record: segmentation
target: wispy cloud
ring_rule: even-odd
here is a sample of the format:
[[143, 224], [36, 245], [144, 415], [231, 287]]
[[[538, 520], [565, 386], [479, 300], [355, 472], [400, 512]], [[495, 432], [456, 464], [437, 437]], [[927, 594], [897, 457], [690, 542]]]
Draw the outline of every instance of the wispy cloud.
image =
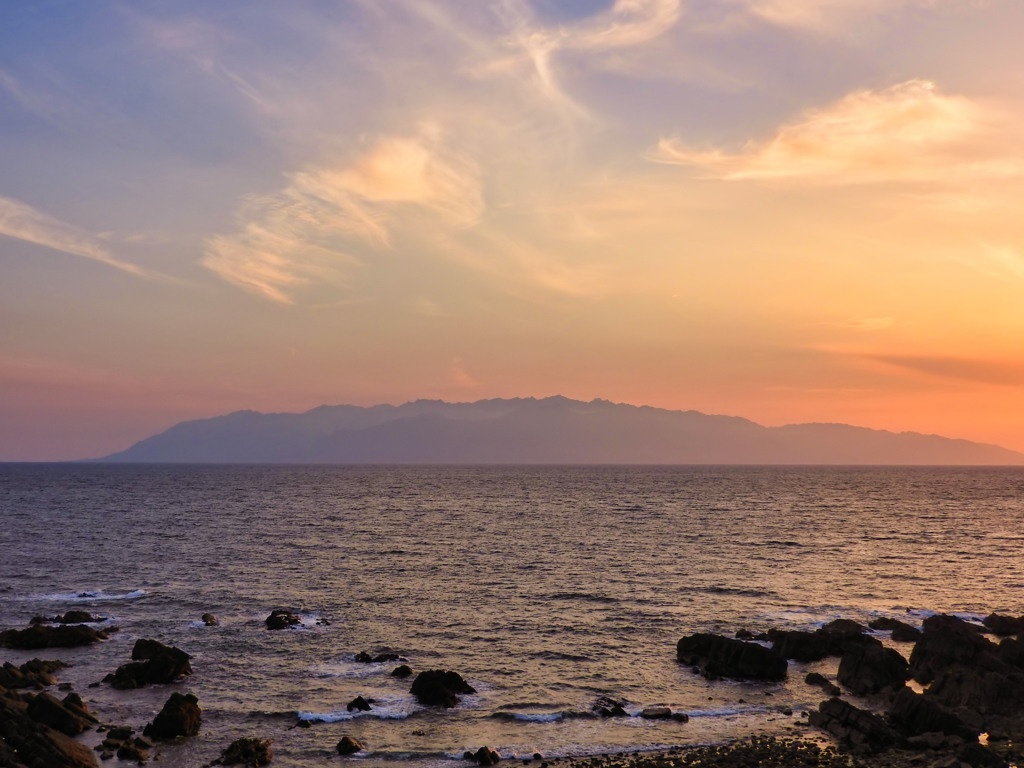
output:
[[838, 32], [851, 23], [865, 17], [894, 13], [913, 8], [977, 8], [986, 4], [987, 0], [735, 0], [744, 12], [775, 25], [824, 32]]
[[136, 266], [118, 259], [102, 243], [98, 237], [76, 226], [59, 220], [15, 199], [0, 196], [0, 234], [46, 247], [62, 252], [95, 260], [129, 273], [144, 277], [144, 271]]
[[1015, 361], [977, 359], [943, 356], [876, 354], [862, 356], [869, 359], [906, 369], [924, 373], [938, 377], [979, 383], [1012, 386], [1024, 386], [1024, 365]]
[[[214, 236], [206, 242], [203, 264], [226, 280], [277, 302], [291, 302], [293, 291], [314, 276], [340, 279], [339, 266], [354, 263], [354, 251], [391, 247], [393, 229], [415, 223], [425, 227], [462, 228], [473, 225], [485, 210], [475, 164], [443, 145], [438, 129], [426, 125], [417, 136], [407, 137], [388, 136], [376, 140], [365, 153], [346, 165], [316, 166], [288, 175], [289, 185], [274, 194], [247, 197], [237, 214], [239, 229], [233, 234]], [[398, 219], [399, 210], [407, 214]]]
[[799, 179], [839, 184], [931, 180], [1020, 174], [1024, 169], [1020, 157], [1005, 156], [1006, 146], [988, 146], [990, 123], [996, 118], [981, 105], [963, 96], [942, 94], [932, 81], [911, 80], [880, 91], [858, 90], [823, 108], [806, 111], [795, 121], [779, 128], [771, 139], [750, 143], [738, 152], [693, 149], [677, 139], [661, 139], [651, 157], [654, 161], [697, 167], [713, 177], [729, 180], [760, 179]]

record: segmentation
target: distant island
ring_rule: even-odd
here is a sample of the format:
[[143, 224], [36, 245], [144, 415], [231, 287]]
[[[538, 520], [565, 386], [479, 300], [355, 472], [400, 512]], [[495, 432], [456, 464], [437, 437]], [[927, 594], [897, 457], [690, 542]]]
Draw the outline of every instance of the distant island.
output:
[[397, 406], [321, 406], [300, 414], [241, 411], [217, 417], [184, 422], [97, 461], [147, 463], [475, 464], [655, 464], [1024, 465], [1024, 454], [993, 445], [911, 432], [896, 433], [841, 424], [811, 423], [768, 428], [743, 418], [614, 403], [598, 399], [586, 402], [555, 396], [544, 398], [489, 399], [465, 404], [423, 399]]

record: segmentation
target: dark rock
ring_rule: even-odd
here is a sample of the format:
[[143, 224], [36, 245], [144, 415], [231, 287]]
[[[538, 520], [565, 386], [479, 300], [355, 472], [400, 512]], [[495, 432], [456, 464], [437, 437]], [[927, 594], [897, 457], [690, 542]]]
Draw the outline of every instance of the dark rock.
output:
[[645, 719], [670, 719], [672, 716], [672, 712], [669, 707], [659, 706], [646, 707], [641, 711], [640, 716]]
[[698, 633], [680, 639], [677, 644], [677, 658], [679, 662], [695, 666], [704, 677], [711, 679], [720, 677], [748, 679], [781, 680], [786, 676], [787, 660], [772, 650], [758, 644], [706, 633]]
[[231, 743], [222, 753], [219, 761], [224, 765], [235, 765], [240, 764], [252, 768], [261, 768], [271, 762], [273, 756], [270, 739], [248, 738], [240, 738]]
[[897, 619], [884, 617], [880, 617], [872, 620], [868, 625], [871, 629], [887, 631], [890, 631], [892, 639], [897, 642], [916, 642], [920, 637], [922, 633], [919, 629]]
[[184, 676], [191, 675], [190, 655], [176, 648], [164, 645], [156, 640], [141, 639], [136, 642], [131, 657], [137, 661], [123, 665], [103, 680], [116, 689], [124, 690], [140, 688], [150, 684], [170, 684]]
[[994, 656], [998, 646], [980, 634], [980, 628], [956, 617], [941, 614], [929, 617], [923, 623], [923, 631], [910, 656], [910, 674], [914, 679], [923, 684], [931, 683], [937, 672], [954, 664], [972, 664], [979, 656], [986, 655]]
[[689, 715], [684, 712], [675, 712], [670, 716], [673, 721], [684, 723], [689, 722]]
[[784, 658], [805, 662], [823, 659], [831, 654], [831, 639], [819, 632], [813, 632], [790, 630], [773, 630], [768, 631], [768, 636], [772, 643], [772, 650]]
[[64, 768], [95, 768], [97, 761], [93, 751], [61, 732], [33, 719], [28, 712], [28, 705], [21, 697], [0, 688], [0, 765]]
[[937, 733], [956, 736], [966, 740], [977, 740], [978, 733], [967, 727], [963, 721], [952, 712], [929, 696], [918, 694], [908, 687], [904, 686], [893, 699], [888, 714], [889, 721], [906, 736], [917, 736], [928, 733]]
[[976, 741], [965, 744], [957, 753], [957, 758], [963, 763], [965, 763], [973, 768], [1006, 768], [1007, 762], [992, 750]]
[[29, 717], [62, 733], [69, 736], [75, 736], [89, 729], [99, 721], [82, 708], [75, 706], [67, 706], [59, 700], [47, 693], [39, 693], [29, 700], [27, 710]]
[[0, 670], [0, 687], [11, 689], [28, 688], [43, 688], [56, 682], [52, 673], [67, 666], [65, 662], [53, 660], [49, 661], [33, 659], [18, 667], [9, 662], [5, 662]]
[[855, 694], [873, 694], [888, 689], [896, 690], [903, 687], [909, 676], [909, 666], [907, 661], [899, 652], [885, 646], [875, 638], [863, 638], [864, 642], [849, 645], [841, 658], [837, 675], [838, 682]]
[[274, 609], [271, 613], [265, 620], [266, 627], [271, 630], [277, 630], [284, 629], [301, 624], [301, 618], [293, 612], [283, 609]]
[[106, 621], [106, 617], [95, 617], [86, 611], [78, 610], [71, 610], [60, 616], [55, 617], [53, 621], [57, 623], [64, 624], [89, 623]]
[[125, 742], [117, 748], [116, 755], [119, 760], [131, 760], [136, 762], [140, 765], [144, 764], [148, 759], [148, 754], [146, 749], [142, 748], [133, 742]]
[[592, 713], [604, 718], [617, 717], [627, 717], [628, 714], [625, 708], [626, 702], [614, 699], [607, 696], [601, 696], [594, 704], [591, 709]]
[[938, 672], [927, 692], [927, 696], [959, 712], [960, 716], [966, 718], [968, 713], [975, 713], [983, 717], [992, 715], [1009, 716], [1018, 714], [1024, 707], [1024, 672], [1001, 661], [995, 657], [984, 657], [976, 665], [955, 664]]
[[473, 754], [473, 758], [480, 766], [488, 766], [497, 764], [500, 760], [501, 756], [497, 751], [485, 746], [483, 746]]
[[1001, 636], [1005, 636], [1018, 635], [1024, 633], [1024, 616], [1016, 617], [1000, 615], [993, 612], [983, 619], [983, 625], [994, 634]]
[[810, 713], [809, 720], [810, 724], [828, 731], [852, 752], [856, 754], [874, 754], [904, 744], [903, 737], [878, 716], [856, 707], [841, 699], [833, 698], [820, 704], [818, 709]]
[[382, 653], [373, 657], [372, 662], [375, 663], [384, 663], [392, 661], [397, 661], [404, 660], [398, 653]]
[[825, 693], [831, 697], [835, 697], [841, 695], [841, 689], [819, 673], [813, 672], [806, 675], [805, 682], [809, 685], [820, 687]]
[[354, 661], [361, 663], [372, 663], [373, 657], [367, 652], [364, 651], [359, 653], [355, 656]]
[[210, 613], [205, 613], [200, 617], [205, 626], [216, 626], [219, 624], [218, 620], [214, 614]]
[[152, 722], [144, 728], [144, 735], [159, 739], [173, 739], [180, 736], [192, 736], [198, 733], [201, 723], [201, 713], [196, 695], [190, 694], [184, 694], [173, 692], [161, 711]]
[[754, 633], [749, 630], [745, 628], [742, 628], [735, 633], [735, 638], [746, 641], [753, 640], [755, 637]]
[[134, 732], [132, 728], [124, 726], [110, 728], [107, 732], [107, 737], [110, 739], [121, 742], [131, 738]]
[[372, 707], [362, 696], [358, 696], [347, 704], [347, 712], [360, 711], [371, 711]]
[[82, 625], [71, 625], [49, 626], [38, 624], [22, 630], [12, 629], [0, 632], [0, 646], [26, 650], [63, 647], [79, 647], [108, 639], [108, 631], [101, 631]]
[[336, 746], [337, 752], [341, 755], [352, 755], [365, 749], [364, 745], [355, 739], [349, 736], [343, 736]]
[[474, 688], [468, 685], [458, 673], [452, 671], [432, 670], [426, 670], [417, 675], [410, 690], [420, 703], [428, 706], [455, 707], [458, 703], [459, 699], [457, 694], [472, 694], [476, 692]]
[[1024, 639], [1009, 637], [1000, 642], [998, 648], [998, 655], [1001, 660], [1010, 665], [1020, 669], [1024, 669]]
[[413, 671], [409, 666], [402, 664], [391, 671], [391, 676], [401, 679], [405, 679], [412, 675]]

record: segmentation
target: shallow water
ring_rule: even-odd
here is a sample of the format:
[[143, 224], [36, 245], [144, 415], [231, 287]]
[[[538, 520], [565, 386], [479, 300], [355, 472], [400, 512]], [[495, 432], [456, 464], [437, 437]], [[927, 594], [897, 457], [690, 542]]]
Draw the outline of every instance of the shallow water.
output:
[[[830, 667], [794, 665], [785, 684], [708, 683], [674, 662], [674, 642], [689, 632], [812, 628], [839, 616], [864, 620], [884, 614], [915, 622], [932, 612], [1023, 614], [1024, 470], [1014, 468], [328, 467], [0, 465], [0, 579], [0, 627], [22, 627], [33, 617], [84, 607], [122, 629], [99, 647], [42, 653], [75, 664], [62, 674], [105, 720], [142, 729], [174, 689], [196, 692], [205, 717], [200, 737], [162, 749], [165, 766], [196, 766], [211, 761], [234, 737], [256, 735], [274, 738], [276, 766], [337, 765], [334, 744], [346, 733], [368, 744], [357, 765], [448, 765], [465, 750], [487, 744], [507, 755], [600, 753], [715, 741], [752, 732], [787, 732], [822, 695], [802, 682], [806, 670]], [[127, 661], [139, 637], [154, 637], [193, 653], [194, 675], [176, 686], [127, 691], [85, 687]], [[362, 650], [400, 652], [415, 669], [454, 668], [479, 690], [453, 711], [423, 709], [390, 673], [395, 664], [363, 665], [352, 660]], [[607, 720], [581, 717], [602, 694], [625, 700], [633, 717]], [[265, 630], [262, 619], [277, 606], [302, 610], [304, 627], [276, 632]], [[690, 723], [650, 721], [634, 716], [651, 704], [689, 713]], [[351, 716], [344, 705], [358, 694], [376, 700], [373, 712]], [[22, 661], [41, 654], [0, 650], [0, 660]], [[220, 626], [206, 628], [198, 619], [206, 611], [218, 615]], [[299, 718], [324, 721], [306, 729], [293, 727]]]

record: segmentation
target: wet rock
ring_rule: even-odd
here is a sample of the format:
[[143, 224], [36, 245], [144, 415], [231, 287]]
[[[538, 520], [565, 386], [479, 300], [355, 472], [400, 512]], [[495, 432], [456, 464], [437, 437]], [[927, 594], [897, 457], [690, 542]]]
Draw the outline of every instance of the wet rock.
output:
[[372, 707], [362, 696], [358, 696], [347, 704], [347, 712], [360, 711], [371, 711]]
[[607, 696], [601, 696], [594, 704], [591, 708], [592, 713], [603, 718], [620, 717], [627, 717], [628, 714], [625, 708], [626, 702], [623, 700], [617, 700]]
[[39, 693], [31, 698], [28, 703], [27, 714], [34, 720], [55, 729], [68, 736], [75, 736], [87, 730], [99, 722], [83, 708], [77, 705], [82, 701], [74, 694], [68, 697], [74, 696], [71, 707], [47, 693]]
[[773, 649], [784, 658], [806, 662], [820, 660], [829, 656], [841, 656], [849, 645], [860, 642], [864, 639], [863, 635], [864, 627], [857, 622], [846, 619], [837, 619], [812, 632], [791, 630], [770, 630], [767, 635]]
[[16, 666], [6, 661], [0, 669], [0, 687], [11, 689], [28, 688], [43, 688], [56, 682], [52, 672], [68, 667], [65, 662], [54, 660], [45, 661], [37, 658]]
[[410, 690], [420, 703], [429, 706], [439, 706], [447, 708], [456, 706], [459, 701], [458, 694], [472, 694], [476, 692], [458, 673], [452, 671], [432, 670], [426, 670], [417, 675]]
[[786, 659], [774, 651], [758, 644], [707, 633], [698, 633], [680, 639], [677, 644], [677, 658], [679, 662], [696, 667], [700, 674], [709, 679], [721, 677], [744, 679], [782, 680], [786, 675], [787, 667]]
[[0, 765], [72, 768], [95, 768], [97, 761], [92, 751], [65, 734], [31, 717], [28, 712], [29, 704], [20, 697], [5, 689], [0, 688]]
[[818, 709], [810, 713], [809, 720], [810, 724], [828, 731], [854, 754], [873, 754], [904, 744], [904, 739], [879, 716], [858, 708], [841, 699], [833, 698], [820, 704]]
[[486, 746], [483, 746], [472, 755], [472, 759], [482, 766], [488, 766], [497, 764], [501, 759], [501, 755], [497, 751]]
[[918, 694], [908, 687], [904, 686], [893, 699], [888, 712], [889, 721], [907, 736], [918, 736], [929, 733], [939, 733], [947, 736], [951, 735], [967, 740], [977, 740], [978, 732], [970, 728], [951, 711], [929, 696]]
[[966, 744], [958, 750], [957, 757], [961, 762], [966, 764], [972, 768], [1005, 768], [1008, 763], [992, 750], [976, 741]]
[[[134, 741], [129, 741], [122, 744], [117, 748], [116, 757], [120, 760], [127, 760], [134, 761], [142, 766], [149, 758], [147, 749]], [[148, 744], [150, 742], [143, 742]]]
[[121, 666], [113, 673], [104, 678], [104, 682], [108, 682], [116, 689], [124, 690], [140, 688], [150, 684], [170, 684], [184, 676], [191, 675], [190, 655], [174, 647], [164, 645], [157, 640], [139, 639], [133, 648], [132, 657], [135, 661]]
[[916, 642], [920, 637], [922, 633], [918, 628], [894, 618], [881, 617], [872, 620], [868, 626], [872, 629], [886, 631], [890, 631], [892, 639], [897, 642]]
[[672, 716], [672, 711], [669, 707], [659, 706], [645, 707], [640, 713], [640, 717], [646, 719], [670, 719]]
[[937, 672], [947, 668], [954, 664], [972, 664], [981, 656], [994, 656], [997, 651], [997, 645], [981, 635], [979, 627], [952, 616], [941, 614], [925, 619], [921, 636], [914, 648], [909, 659], [911, 676], [920, 683], [927, 684], [932, 682]]
[[1015, 617], [997, 614], [994, 612], [985, 617], [982, 623], [988, 630], [997, 635], [1004, 636], [1018, 635], [1024, 633], [1024, 616], [1019, 617]]
[[205, 613], [201, 616], [201, 620], [205, 626], [216, 626], [219, 624], [218, 620], [214, 614], [210, 613]]
[[842, 655], [837, 674], [838, 682], [852, 692], [858, 694], [873, 694], [889, 689], [896, 690], [903, 688], [909, 676], [909, 663], [898, 651], [886, 647], [876, 638], [865, 637], [861, 643], [850, 644]]
[[357, 740], [349, 736], [343, 736], [337, 744], [336, 746], [337, 752], [341, 755], [352, 755], [365, 749], [364, 745]]
[[806, 684], [821, 688], [829, 697], [838, 697], [841, 693], [841, 689], [819, 673], [813, 672], [806, 675], [805, 680]]
[[190, 694], [183, 694], [176, 692], [171, 694], [161, 711], [143, 730], [144, 735], [159, 739], [173, 739], [180, 736], [192, 736], [198, 733], [201, 723], [201, 713], [196, 695]]
[[112, 630], [100, 631], [88, 626], [75, 624], [52, 626], [37, 624], [22, 630], [12, 629], [0, 632], [0, 646], [26, 650], [63, 647], [78, 647], [106, 640]]
[[400, 679], [405, 679], [412, 675], [413, 671], [408, 665], [402, 664], [391, 671], [391, 676]]
[[270, 630], [279, 630], [284, 629], [301, 624], [301, 618], [293, 612], [283, 609], [274, 609], [271, 613], [265, 620], [266, 627]]
[[221, 765], [243, 765], [249, 768], [260, 768], [269, 764], [272, 760], [273, 755], [271, 746], [273, 740], [254, 738], [240, 738], [231, 743], [221, 754], [220, 761]]

